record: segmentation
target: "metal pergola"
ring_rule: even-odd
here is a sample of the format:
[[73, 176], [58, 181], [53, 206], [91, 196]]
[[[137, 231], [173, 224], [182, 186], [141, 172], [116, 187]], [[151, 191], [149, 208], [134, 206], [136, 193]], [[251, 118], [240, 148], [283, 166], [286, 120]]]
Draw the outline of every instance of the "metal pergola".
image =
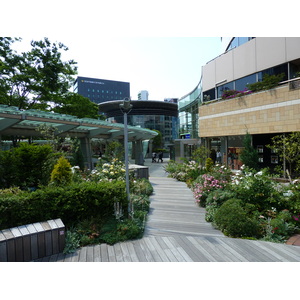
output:
[[[110, 123], [106, 121], [87, 118], [79, 118], [69, 115], [31, 109], [29, 110], [19, 110], [17, 107], [4, 105], [0, 105], [0, 136], [11, 136], [34, 137], [41, 136], [41, 133], [37, 130], [43, 123], [56, 129], [56, 135], [64, 137], [78, 137], [84, 145], [83, 149], [85, 153], [87, 166], [91, 168], [91, 154], [90, 143], [91, 139], [118, 140], [124, 140], [124, 125], [119, 123]], [[144, 140], [148, 140], [155, 137], [157, 133], [151, 130], [133, 126], [128, 126], [128, 141], [133, 142], [140, 142]]]

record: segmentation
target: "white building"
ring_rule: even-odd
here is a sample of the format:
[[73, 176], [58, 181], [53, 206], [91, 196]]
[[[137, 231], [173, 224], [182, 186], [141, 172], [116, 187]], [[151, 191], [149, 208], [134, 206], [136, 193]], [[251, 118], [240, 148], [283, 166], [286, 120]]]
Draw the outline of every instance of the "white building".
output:
[[144, 100], [142, 101], [148, 100], [149, 95], [148, 91], [144, 90], [143, 90], [139, 92], [138, 96], [138, 100]]

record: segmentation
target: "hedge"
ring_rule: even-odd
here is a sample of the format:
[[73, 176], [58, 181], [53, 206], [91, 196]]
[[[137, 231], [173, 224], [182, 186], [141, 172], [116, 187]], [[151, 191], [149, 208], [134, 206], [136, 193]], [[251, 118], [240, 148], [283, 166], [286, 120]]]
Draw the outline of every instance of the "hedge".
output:
[[24, 191], [18, 194], [9, 193], [1, 195], [0, 202], [0, 230], [31, 223], [44, 221], [50, 219], [61, 218], [65, 225], [71, 225], [77, 221], [86, 218], [97, 215], [98, 216], [107, 217], [114, 214], [114, 202], [120, 202], [125, 210], [128, 205], [125, 189], [125, 183], [120, 181], [113, 182], [104, 182], [96, 183], [92, 182], [74, 183], [63, 187], [53, 186], [44, 187], [33, 192]]

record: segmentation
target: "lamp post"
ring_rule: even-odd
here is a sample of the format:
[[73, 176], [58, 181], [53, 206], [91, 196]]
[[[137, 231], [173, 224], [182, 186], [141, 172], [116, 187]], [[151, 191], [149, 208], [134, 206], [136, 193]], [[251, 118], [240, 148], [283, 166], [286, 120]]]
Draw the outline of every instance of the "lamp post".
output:
[[132, 210], [131, 205], [130, 195], [129, 186], [129, 171], [128, 152], [128, 137], [127, 116], [130, 111], [131, 111], [132, 107], [131, 101], [130, 98], [124, 98], [122, 103], [120, 104], [120, 108], [124, 116], [124, 138], [125, 158], [125, 175], [126, 187], [126, 191], [128, 203], [128, 213], [130, 217], [130, 215]]

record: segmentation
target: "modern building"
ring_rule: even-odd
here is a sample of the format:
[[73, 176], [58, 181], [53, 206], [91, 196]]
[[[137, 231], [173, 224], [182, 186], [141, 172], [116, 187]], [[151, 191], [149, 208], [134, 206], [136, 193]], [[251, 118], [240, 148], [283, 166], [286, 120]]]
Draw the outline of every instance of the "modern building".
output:
[[149, 95], [148, 91], [144, 90], [142, 91], [140, 91], [138, 95], [138, 100], [144, 100], [142, 101], [148, 100]]
[[123, 99], [130, 96], [130, 83], [126, 82], [107, 80], [94, 78], [84, 77], [80, 77], [78, 76], [74, 83], [74, 92], [75, 92], [83, 96], [89, 98], [93, 102], [98, 104], [104, 102], [115, 100]]
[[[200, 82], [194, 90], [179, 100], [180, 130], [181, 136], [187, 136], [192, 139], [188, 145], [196, 146], [200, 144], [204, 144], [211, 149], [220, 149], [223, 155], [223, 160], [226, 164], [228, 152], [234, 153], [236, 158], [232, 167], [238, 169], [242, 166], [238, 156], [243, 148], [243, 138], [248, 131], [252, 137], [252, 143], [259, 153], [259, 160], [261, 167], [269, 166], [274, 168], [278, 163], [278, 158], [276, 154], [271, 152], [267, 145], [271, 143], [271, 138], [276, 135], [300, 130], [300, 41], [298, 37], [254, 37], [247, 38], [235, 37], [222, 39], [224, 53], [213, 59], [203, 66]], [[248, 84], [262, 81], [265, 74], [272, 75], [284, 74], [282, 80], [277, 87], [258, 92], [242, 95], [224, 100], [223, 93], [230, 91], [244, 91]], [[189, 156], [189, 146], [181, 146], [179, 155]], [[185, 151], [181, 150], [185, 147]]]
[[174, 103], [178, 103], [178, 98], [166, 98], [165, 97], [164, 102]]
[[[175, 139], [178, 139], [178, 107], [176, 103], [148, 100], [143, 101], [141, 100], [131, 100], [132, 108], [128, 115], [128, 124], [139, 127], [152, 130], [157, 130], [161, 132], [163, 137], [163, 148], [166, 149], [170, 148], [171, 153]], [[121, 100], [117, 100], [99, 104], [99, 111], [105, 114], [108, 121], [112, 122], [123, 123], [123, 114], [120, 108]], [[152, 153], [151, 145], [148, 152]]]

